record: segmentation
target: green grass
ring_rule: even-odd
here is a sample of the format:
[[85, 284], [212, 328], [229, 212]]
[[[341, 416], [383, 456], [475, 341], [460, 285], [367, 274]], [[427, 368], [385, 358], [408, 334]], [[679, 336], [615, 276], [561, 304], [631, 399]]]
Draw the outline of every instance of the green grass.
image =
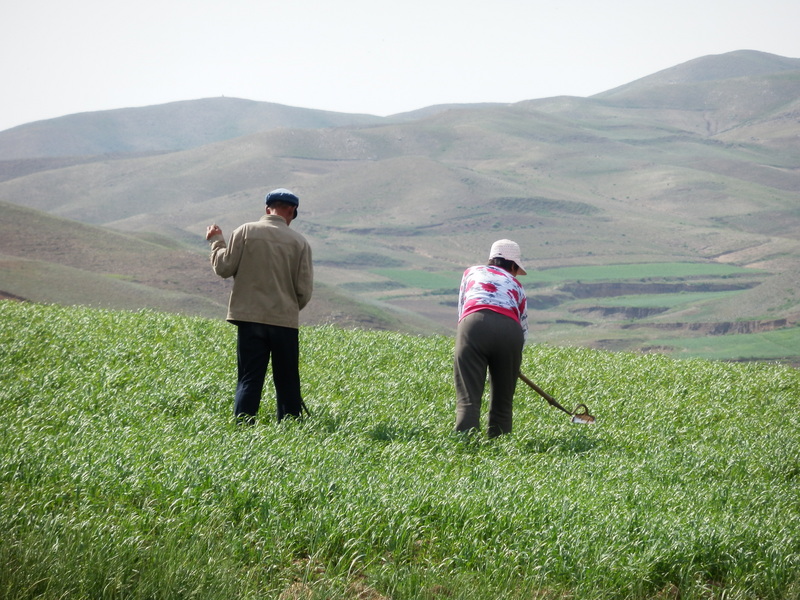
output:
[[0, 598], [181, 598], [604, 599], [695, 598], [800, 599], [800, 410], [800, 372], [775, 364], [737, 364], [542, 346], [526, 348], [522, 370], [567, 407], [585, 401], [599, 420], [595, 426], [576, 426], [525, 387], [518, 387], [513, 434], [493, 440], [453, 434], [452, 339], [320, 327], [301, 330], [303, 390], [313, 417], [303, 422], [273, 423], [274, 399], [268, 385], [258, 425], [249, 429], [233, 425], [231, 415], [235, 370], [235, 331], [224, 322], [149, 312], [132, 313], [2, 302], [0, 306], [0, 528]]

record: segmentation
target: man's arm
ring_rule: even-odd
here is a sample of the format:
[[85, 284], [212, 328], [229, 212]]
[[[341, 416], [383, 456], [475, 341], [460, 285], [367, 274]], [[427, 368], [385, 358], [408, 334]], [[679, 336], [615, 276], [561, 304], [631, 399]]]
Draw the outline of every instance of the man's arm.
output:
[[207, 227], [206, 238], [211, 244], [210, 262], [215, 273], [221, 277], [227, 278], [236, 274], [243, 245], [240, 233], [241, 228], [234, 231], [230, 239], [230, 249], [226, 243], [220, 227], [215, 224]]

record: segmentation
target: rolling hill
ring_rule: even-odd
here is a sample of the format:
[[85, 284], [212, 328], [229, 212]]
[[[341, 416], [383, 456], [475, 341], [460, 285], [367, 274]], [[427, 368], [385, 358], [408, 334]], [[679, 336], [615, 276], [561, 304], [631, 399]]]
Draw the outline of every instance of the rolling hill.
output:
[[233, 98], [220, 97], [189, 101], [174, 102], [163, 105], [131, 109], [120, 109], [76, 114], [23, 125], [7, 130], [0, 135], [0, 156], [10, 159], [35, 159], [59, 157], [157, 153], [178, 151], [257, 132], [281, 128], [316, 129], [340, 126], [354, 126], [379, 122], [382, 118], [369, 115], [353, 115]]
[[[724, 338], [729, 358], [794, 359], [800, 351], [791, 344], [753, 354], [749, 341], [777, 330], [796, 331], [800, 308], [796, 293], [800, 276], [800, 60], [751, 51], [740, 51], [693, 60], [590, 98], [556, 97], [515, 103], [432, 107], [388, 118], [311, 111], [225, 98], [62, 117], [0, 132], [0, 201], [27, 211], [5, 210], [1, 252], [9, 261], [36, 260], [41, 265], [75, 268], [107, 277], [126, 272], [129, 282], [168, 293], [184, 293], [221, 306], [224, 294], [213, 295], [202, 236], [208, 223], [218, 222], [225, 232], [263, 213], [263, 194], [273, 187], [288, 186], [301, 196], [300, 218], [294, 225], [314, 247], [317, 283], [331, 298], [305, 320], [415, 331], [453, 330], [455, 291], [463, 267], [483, 261], [493, 240], [504, 236], [520, 242], [530, 275], [524, 282], [531, 298], [532, 337], [541, 342], [681, 353], [687, 338]], [[87, 257], [109, 253], [97, 246], [75, 250], [65, 242], [78, 230], [81, 237], [113, 236], [120, 254], [113, 268]], [[22, 286], [3, 267], [0, 290], [35, 300], [52, 297], [45, 275]], [[64, 237], [61, 253], [46, 252], [36, 231], [45, 214], [51, 219], [47, 237]], [[155, 246], [162, 258], [141, 258], [140, 252]], [[99, 295], [86, 283], [87, 302]]]

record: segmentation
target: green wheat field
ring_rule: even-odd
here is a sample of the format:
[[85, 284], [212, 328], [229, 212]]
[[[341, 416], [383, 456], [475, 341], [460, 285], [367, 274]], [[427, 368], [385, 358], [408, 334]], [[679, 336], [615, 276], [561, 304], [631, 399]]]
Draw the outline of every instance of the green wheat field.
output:
[[554, 599], [800, 599], [800, 371], [779, 364], [729, 363], [533, 344], [525, 349], [522, 371], [566, 406], [587, 403], [598, 423], [576, 426], [521, 383], [516, 392], [514, 433], [497, 439], [453, 433], [452, 338], [314, 327], [301, 329], [301, 377], [311, 418], [276, 424], [271, 384], [266, 387], [259, 422], [253, 427], [236, 426], [231, 415], [235, 375], [235, 329], [226, 322], [151, 312], [131, 312], [1, 302], [0, 323], [0, 597], [18, 599]]

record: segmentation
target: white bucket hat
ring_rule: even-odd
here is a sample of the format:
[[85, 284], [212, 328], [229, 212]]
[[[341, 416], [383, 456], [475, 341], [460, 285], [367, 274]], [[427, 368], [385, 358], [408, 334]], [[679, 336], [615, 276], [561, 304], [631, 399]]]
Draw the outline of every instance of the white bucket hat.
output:
[[494, 242], [491, 248], [489, 258], [490, 260], [494, 258], [501, 258], [512, 261], [520, 268], [520, 275], [526, 275], [527, 273], [521, 262], [521, 253], [519, 245], [515, 242], [507, 239], [502, 239]]

